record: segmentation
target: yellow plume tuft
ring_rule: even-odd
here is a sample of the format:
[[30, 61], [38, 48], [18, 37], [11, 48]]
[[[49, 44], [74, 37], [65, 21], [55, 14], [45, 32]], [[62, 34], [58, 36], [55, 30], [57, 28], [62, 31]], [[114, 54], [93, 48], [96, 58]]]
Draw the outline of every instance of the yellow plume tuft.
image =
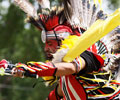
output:
[[60, 49], [66, 48], [64, 49], [69, 48], [70, 49], [71, 48], [76, 44], [79, 39], [79, 37], [74, 35], [72, 35], [68, 36], [65, 40], [62, 41], [62, 45]]

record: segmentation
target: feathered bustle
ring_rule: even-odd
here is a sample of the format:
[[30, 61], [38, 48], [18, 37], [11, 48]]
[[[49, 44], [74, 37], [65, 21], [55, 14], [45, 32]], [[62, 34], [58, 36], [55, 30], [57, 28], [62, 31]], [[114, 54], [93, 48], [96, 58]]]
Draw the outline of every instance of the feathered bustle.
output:
[[93, 4], [89, 2], [91, 1], [89, 0], [64, 0], [64, 12], [67, 19], [72, 26], [74, 27], [78, 26], [76, 27], [82, 27], [83, 29], [87, 29], [98, 19], [104, 19], [106, 18], [105, 16], [107, 15], [104, 15], [103, 11], [97, 8], [96, 4], [91, 5]]
[[[108, 64], [107, 62], [107, 65], [105, 65], [104, 69], [108, 71], [110, 70], [114, 75], [114, 79], [120, 80], [120, 26], [119, 26], [116, 28], [111, 32], [100, 40], [105, 44], [105, 45], [108, 51], [108, 52], [105, 53], [107, 60]], [[119, 79], [118, 77], [119, 75]]]

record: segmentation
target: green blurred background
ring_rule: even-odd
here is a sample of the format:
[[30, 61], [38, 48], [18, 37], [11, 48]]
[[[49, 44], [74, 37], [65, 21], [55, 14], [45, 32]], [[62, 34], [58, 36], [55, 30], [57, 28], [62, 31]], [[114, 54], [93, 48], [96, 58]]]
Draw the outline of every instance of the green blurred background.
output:
[[[12, 3], [14, 1], [12, 0], [0, 0], [0, 60], [2, 59], [6, 59], [11, 62], [14, 63], [20, 62], [25, 63], [29, 61], [45, 61], [45, 54], [43, 50], [44, 45], [41, 41], [41, 38], [40, 31], [33, 26], [24, 22], [24, 20], [26, 16], [21, 10]], [[22, 79], [20, 78], [16, 78], [8, 76], [0, 76], [0, 100], [45, 100], [45, 99], [48, 95], [49, 91], [52, 90], [53, 87], [46, 87], [43, 82], [39, 82], [43, 80], [40, 79], [36, 80], [37, 79], [26, 78]], [[120, 1], [120, 0], [105, 0], [103, 1], [107, 3], [104, 3], [103, 8], [107, 9], [106, 10], [106, 12], [110, 13], [114, 11], [115, 9], [119, 7]], [[55, 4], [59, 4], [58, 1], [59, 0], [51, 0], [51, 4], [53, 5]], [[31, 3], [35, 4], [36, 0], [30, 0]], [[37, 84], [35, 88], [33, 88], [33, 86], [37, 81]]]

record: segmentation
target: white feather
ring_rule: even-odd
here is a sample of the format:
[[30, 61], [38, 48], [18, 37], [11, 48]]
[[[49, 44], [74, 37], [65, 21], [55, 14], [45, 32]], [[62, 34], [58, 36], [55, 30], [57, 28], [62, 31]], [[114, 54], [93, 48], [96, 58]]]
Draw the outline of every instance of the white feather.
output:
[[46, 8], [50, 9], [50, 1], [48, 0], [37, 0], [41, 6], [42, 8]]
[[14, 3], [22, 9], [28, 16], [37, 17], [37, 12], [31, 3], [27, 0], [14, 0]]
[[94, 5], [96, 4], [94, 4], [88, 0], [64, 0], [65, 4], [64, 2], [65, 6], [64, 4], [65, 7], [67, 5], [66, 9], [70, 11], [65, 12], [66, 17], [68, 21], [73, 27], [76, 26], [74, 27], [78, 26], [78, 28], [83, 27], [81, 28], [87, 29], [95, 22], [97, 18], [97, 14], [98, 14], [100, 7], [98, 10], [97, 7]]
[[63, 57], [66, 55], [69, 49], [68, 48], [66, 49], [62, 49], [58, 50], [54, 55], [53, 53], [53, 58], [52, 62], [55, 63], [63, 62], [62, 61]]

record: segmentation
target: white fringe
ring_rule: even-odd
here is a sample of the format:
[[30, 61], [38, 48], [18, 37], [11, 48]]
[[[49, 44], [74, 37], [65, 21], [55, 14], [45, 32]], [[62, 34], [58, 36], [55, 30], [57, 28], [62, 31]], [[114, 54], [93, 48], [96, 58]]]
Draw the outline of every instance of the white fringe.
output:
[[63, 58], [67, 53], [69, 49], [70, 48], [68, 48], [59, 50], [54, 54], [53, 53], [53, 58], [52, 62], [54, 63], [58, 63], [63, 61]]

